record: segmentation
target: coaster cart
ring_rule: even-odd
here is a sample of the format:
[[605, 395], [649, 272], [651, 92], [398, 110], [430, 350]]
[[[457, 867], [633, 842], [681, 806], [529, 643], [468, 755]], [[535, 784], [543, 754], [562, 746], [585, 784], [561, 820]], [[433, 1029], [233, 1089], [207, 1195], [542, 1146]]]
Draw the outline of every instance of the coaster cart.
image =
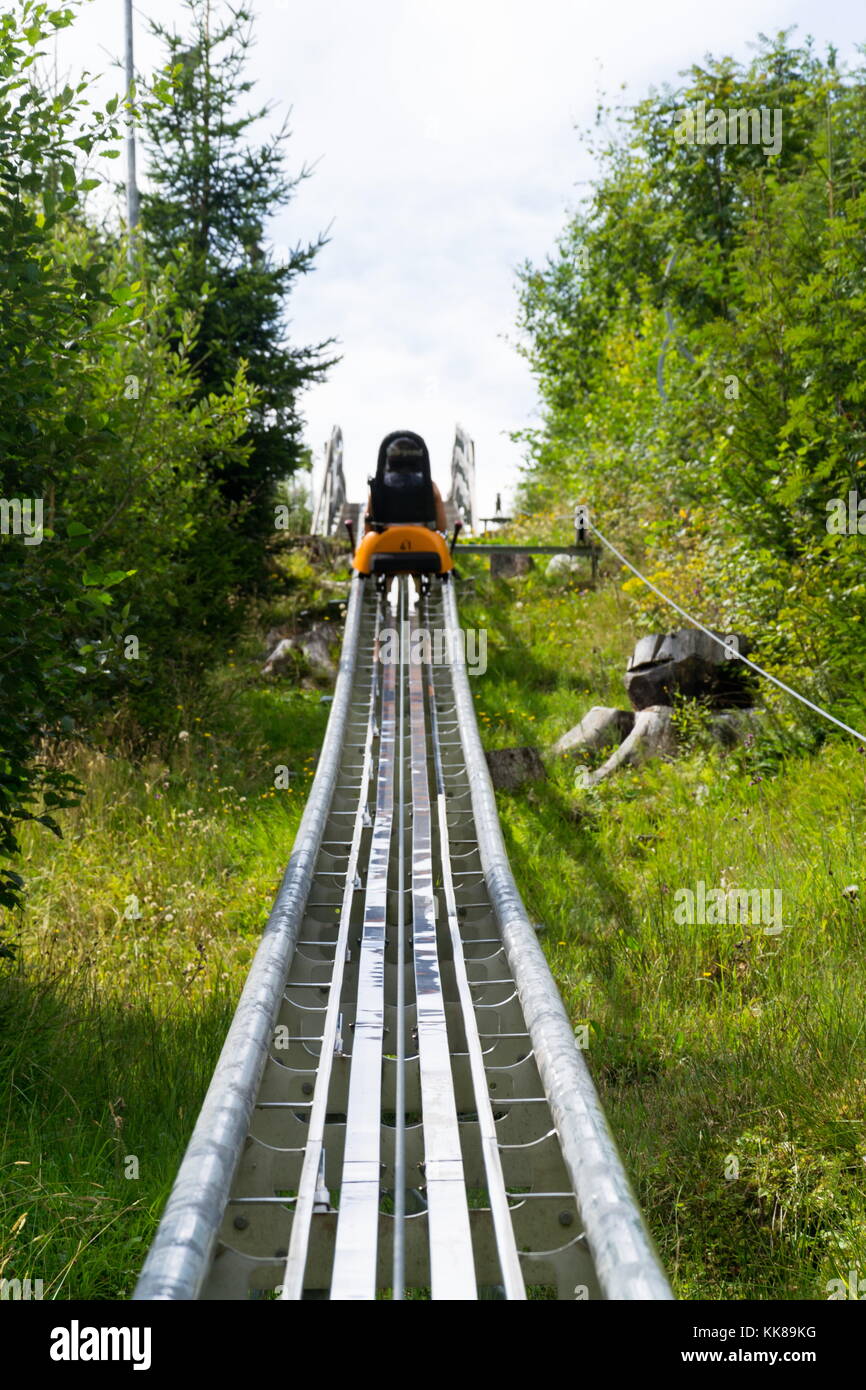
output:
[[[435, 520], [408, 522], [407, 517], [434, 517], [435, 507], [428, 452], [420, 437], [401, 431], [388, 436], [380, 448], [376, 475], [369, 479], [371, 510], [367, 519], [370, 529], [356, 546], [351, 522], [346, 523], [353, 552], [353, 567], [362, 577], [375, 576], [379, 592], [386, 592], [391, 576], [408, 574], [415, 577], [422, 595], [429, 592], [433, 575], [447, 582], [454, 568], [453, 549], [462, 524], [457, 523], [450, 547], [443, 535], [435, 529]], [[388, 444], [394, 439], [416, 438], [420, 447], [418, 469], [404, 472], [389, 472], [386, 465]]]

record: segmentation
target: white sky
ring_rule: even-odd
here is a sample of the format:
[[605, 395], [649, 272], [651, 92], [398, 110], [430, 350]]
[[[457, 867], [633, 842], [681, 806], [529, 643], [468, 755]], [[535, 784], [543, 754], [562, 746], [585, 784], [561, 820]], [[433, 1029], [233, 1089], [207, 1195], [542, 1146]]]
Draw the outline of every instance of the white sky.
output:
[[[480, 508], [486, 514], [500, 488], [507, 502], [521, 455], [506, 433], [535, 422], [536, 397], [530, 372], [511, 346], [517, 310], [515, 269], [525, 258], [542, 261], [593, 169], [575, 126], [590, 124], [599, 92], [635, 100], [709, 53], [748, 57], [750, 40], [797, 24], [797, 37], [835, 43], [845, 60], [866, 37], [866, 13], [860, 0], [728, 0], [718, 4], [667, 0], [364, 0], [255, 0], [257, 45], [251, 61], [255, 104], [273, 101], [275, 125], [292, 106], [289, 168], [316, 163], [316, 171], [270, 228], [277, 247], [310, 239], [332, 222], [330, 244], [319, 254], [316, 271], [298, 284], [290, 304], [291, 336], [299, 344], [336, 336], [344, 358], [326, 383], [307, 392], [302, 403], [317, 460], [333, 423], [343, 426], [350, 496], [358, 500], [382, 436], [393, 428], [412, 428], [426, 435], [438, 481], [446, 483], [456, 420], [475, 436]], [[109, 60], [123, 52], [123, 0], [89, 0], [72, 30], [58, 40], [60, 75], [104, 74], [94, 87], [100, 100], [121, 86]], [[147, 33], [146, 16], [184, 23], [180, 0], [150, 0], [136, 9], [136, 63], [151, 71], [160, 53]]]

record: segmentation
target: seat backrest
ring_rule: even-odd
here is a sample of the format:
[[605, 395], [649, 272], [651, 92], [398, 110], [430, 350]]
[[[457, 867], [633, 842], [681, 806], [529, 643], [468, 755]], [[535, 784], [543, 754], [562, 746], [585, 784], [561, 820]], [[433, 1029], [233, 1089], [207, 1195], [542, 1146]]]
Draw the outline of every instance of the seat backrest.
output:
[[423, 439], [412, 431], [395, 431], [387, 436], [380, 447], [375, 477], [369, 479], [372, 503], [372, 521], [374, 525], [386, 525], [403, 523], [420, 523], [435, 527], [435, 504], [430, 468], [429, 452]]

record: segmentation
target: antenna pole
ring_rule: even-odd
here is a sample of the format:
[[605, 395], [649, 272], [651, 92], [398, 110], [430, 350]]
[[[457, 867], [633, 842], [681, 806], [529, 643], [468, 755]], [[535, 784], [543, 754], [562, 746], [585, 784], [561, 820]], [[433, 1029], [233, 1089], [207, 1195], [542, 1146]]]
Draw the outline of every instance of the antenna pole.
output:
[[[136, 177], [136, 146], [134, 114], [130, 110], [127, 115], [127, 133], [126, 142], [127, 164], [127, 180], [126, 184], [127, 202], [128, 252], [130, 261], [134, 260], [135, 252], [135, 236], [139, 221], [139, 195]], [[127, 100], [131, 102], [133, 98], [135, 75], [133, 55], [133, 29], [132, 0], [124, 0], [125, 20], [125, 60]]]

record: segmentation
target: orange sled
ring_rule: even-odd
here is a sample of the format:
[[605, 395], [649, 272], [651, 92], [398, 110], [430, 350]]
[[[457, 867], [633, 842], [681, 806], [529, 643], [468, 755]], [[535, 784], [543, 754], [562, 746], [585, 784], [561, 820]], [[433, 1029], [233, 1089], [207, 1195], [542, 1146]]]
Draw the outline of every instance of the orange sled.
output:
[[381, 531], [368, 533], [359, 543], [353, 557], [353, 567], [362, 575], [388, 576], [402, 574], [446, 576], [455, 566], [447, 543], [440, 533], [419, 525], [392, 525]]

